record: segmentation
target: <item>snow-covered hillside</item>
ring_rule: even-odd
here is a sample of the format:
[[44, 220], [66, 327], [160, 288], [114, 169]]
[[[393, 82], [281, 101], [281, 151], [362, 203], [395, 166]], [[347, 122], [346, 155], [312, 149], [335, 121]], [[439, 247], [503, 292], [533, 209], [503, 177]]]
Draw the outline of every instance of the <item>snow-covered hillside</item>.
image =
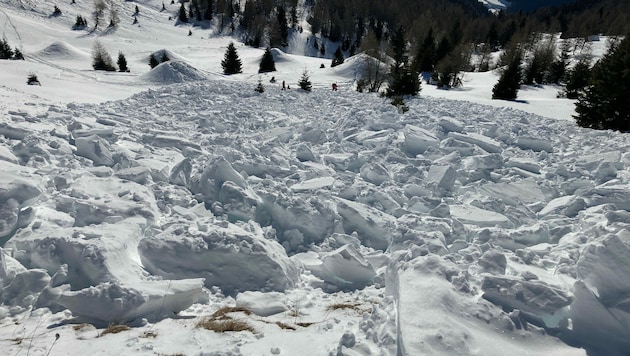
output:
[[[236, 45], [245, 67], [242, 74], [224, 77], [219, 63], [231, 38], [215, 34], [215, 30], [173, 26], [174, 4], [161, 12], [162, 1], [120, 2], [123, 21], [118, 30], [100, 34], [69, 30], [77, 14], [90, 14], [89, 1], [55, 2], [64, 14], [50, 18], [49, 3], [11, 0], [0, 5], [5, 38], [24, 52], [27, 61], [0, 61], [0, 349], [7, 355], [173, 355], [586, 355], [625, 355], [630, 347], [630, 276], [630, 139], [627, 134], [580, 129], [571, 121], [572, 101], [552, 98], [557, 88], [526, 88], [514, 104], [489, 100], [496, 73], [468, 74], [461, 90], [441, 91], [426, 85], [419, 96], [405, 101], [410, 110], [403, 113], [376, 94], [358, 93], [352, 88], [362, 62], [354, 57], [331, 69], [327, 60], [274, 51], [278, 71], [260, 76], [257, 71], [262, 50]], [[96, 38], [113, 54], [125, 52], [131, 72], [93, 72], [89, 53]], [[172, 60], [150, 70], [148, 55], [165, 50]], [[315, 88], [309, 93], [297, 89], [297, 81], [306, 68]], [[42, 86], [26, 86], [27, 73], [37, 73]], [[246, 331], [213, 332], [202, 327], [233, 329], [244, 324]], [[139, 25], [130, 24], [134, 5], [140, 6]], [[266, 90], [260, 94], [253, 90], [259, 78]], [[339, 83], [339, 91], [330, 91], [332, 82]], [[279, 90], [284, 80], [292, 89]]]

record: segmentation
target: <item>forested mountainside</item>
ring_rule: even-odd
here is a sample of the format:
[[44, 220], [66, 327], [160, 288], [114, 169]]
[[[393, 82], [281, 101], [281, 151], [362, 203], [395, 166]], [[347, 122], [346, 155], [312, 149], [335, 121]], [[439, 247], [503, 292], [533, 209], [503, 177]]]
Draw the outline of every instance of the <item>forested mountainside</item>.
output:
[[[565, 5], [576, 1], [574, 0], [511, 0], [509, 5], [507, 9], [510, 12], [520, 12], [518, 11], [530, 12], [535, 11], [543, 7], [547, 7], [552, 6], [556, 7]], [[595, 1], [589, 1], [592, 2], [597, 2]]]

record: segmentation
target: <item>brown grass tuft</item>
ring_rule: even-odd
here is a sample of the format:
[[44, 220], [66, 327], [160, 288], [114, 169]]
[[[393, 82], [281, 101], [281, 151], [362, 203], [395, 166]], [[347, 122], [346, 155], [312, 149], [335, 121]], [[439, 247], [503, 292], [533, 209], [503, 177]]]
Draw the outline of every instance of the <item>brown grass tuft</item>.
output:
[[336, 303], [334, 304], [329, 306], [327, 309], [331, 311], [336, 310], [340, 310], [349, 309], [357, 311], [360, 311], [359, 304], [345, 303]]
[[148, 331], [146, 333], [145, 331], [141, 337], [146, 338], [155, 338], [157, 337], [157, 333], [156, 332]]
[[290, 330], [296, 330], [296, 328], [288, 324], [278, 321], [275, 324], [279, 326], [281, 329]]
[[120, 333], [120, 332], [130, 330], [130, 327], [126, 325], [122, 324], [110, 324], [106, 329], [101, 332], [100, 336], [107, 334], [111, 334]]
[[218, 320], [211, 318], [207, 318], [200, 321], [197, 325], [197, 327], [201, 327], [205, 329], [217, 332], [221, 332], [234, 331], [232, 332], [248, 331], [256, 334], [256, 330], [254, 328], [244, 321], [232, 319], [227, 316], [222, 316], [222, 320]]
[[299, 322], [295, 324], [301, 327], [308, 327], [314, 324], [314, 322]]
[[253, 313], [248, 308], [244, 307], [222, 307], [216, 311], [212, 314], [211, 319], [217, 320], [222, 319], [227, 319], [231, 318], [226, 314], [240, 312], [245, 314], [246, 315], [250, 315]]
[[80, 324], [75, 325], [71, 328], [76, 331], [79, 331], [83, 329], [91, 327], [92, 325], [88, 323], [82, 323]]

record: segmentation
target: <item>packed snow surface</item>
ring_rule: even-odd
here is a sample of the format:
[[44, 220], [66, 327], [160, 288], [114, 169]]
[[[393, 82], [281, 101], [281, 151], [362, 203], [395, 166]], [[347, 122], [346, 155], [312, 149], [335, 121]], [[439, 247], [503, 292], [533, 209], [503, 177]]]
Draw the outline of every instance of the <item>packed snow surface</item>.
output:
[[[219, 62], [230, 39], [195, 28], [195, 36], [165, 20], [177, 8], [161, 13], [161, 1], [139, 0], [141, 25], [99, 35], [107, 46], [124, 45], [133, 71], [126, 73], [97, 73], [88, 68], [92, 35], [69, 33], [72, 15], [61, 16], [67, 27], [57, 27], [38, 1], [10, 0], [1, 15], [11, 41], [23, 41], [28, 61], [0, 61], [0, 350], [6, 355], [165, 355], [586, 355], [627, 355], [630, 348], [630, 135], [616, 132], [580, 129], [570, 119], [572, 102], [558, 99], [549, 109], [549, 88], [531, 88], [524, 102], [505, 103], [488, 99], [497, 73], [475, 73], [467, 76], [463, 90], [440, 91], [425, 84], [420, 96], [404, 99], [409, 111], [403, 112], [378, 95], [354, 92], [353, 83], [365, 62], [359, 55], [334, 68], [319, 68], [323, 60], [273, 48], [278, 72], [258, 76], [257, 65], [263, 50], [239, 46], [245, 73], [229, 77], [220, 74]], [[246, 322], [251, 331], [219, 333], [198, 326], [229, 321]], [[296, 88], [303, 68], [309, 69], [315, 87], [309, 94]], [[25, 73], [33, 68], [41, 72], [42, 87], [25, 85]], [[172, 59], [152, 69], [146, 64], [150, 53], [165, 53]], [[34, 17], [51, 26], [48, 35], [30, 29]], [[267, 90], [254, 92], [259, 77]], [[156, 44], [155, 33], [173, 49]], [[67, 15], [75, 8], [56, 2]], [[303, 44], [308, 31], [292, 38]], [[122, 323], [132, 329], [110, 332]], [[91, 7], [78, 2], [77, 8], [87, 12]], [[279, 90], [284, 79], [293, 89]], [[330, 91], [332, 81], [339, 83], [339, 91]], [[123, 14], [132, 15], [126, 3]]]

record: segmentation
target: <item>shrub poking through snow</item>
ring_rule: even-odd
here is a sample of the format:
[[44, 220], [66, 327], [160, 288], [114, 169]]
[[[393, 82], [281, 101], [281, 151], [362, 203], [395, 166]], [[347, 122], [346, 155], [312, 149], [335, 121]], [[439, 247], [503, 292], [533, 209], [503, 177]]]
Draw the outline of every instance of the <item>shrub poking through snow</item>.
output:
[[255, 89], [254, 90], [259, 93], [263, 93], [265, 90], [264, 85], [263, 85], [261, 80], [259, 77], [258, 83]]
[[249, 309], [242, 307], [223, 307], [216, 311], [209, 317], [203, 319], [197, 323], [197, 327], [198, 327], [217, 332], [223, 332], [232, 331], [236, 332], [245, 331], [256, 333], [255, 329], [245, 321], [232, 318], [229, 314], [236, 313], [241, 313], [247, 315], [251, 315], [252, 313]]
[[29, 73], [27, 79], [27, 84], [30, 85], [41, 85], [36, 74], [34, 73]]
[[130, 327], [126, 325], [122, 324], [111, 324], [99, 334], [102, 336], [106, 334], [114, 334], [129, 330], [130, 330]]

